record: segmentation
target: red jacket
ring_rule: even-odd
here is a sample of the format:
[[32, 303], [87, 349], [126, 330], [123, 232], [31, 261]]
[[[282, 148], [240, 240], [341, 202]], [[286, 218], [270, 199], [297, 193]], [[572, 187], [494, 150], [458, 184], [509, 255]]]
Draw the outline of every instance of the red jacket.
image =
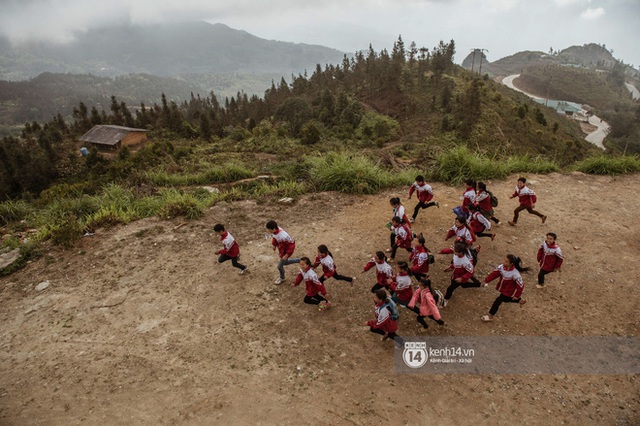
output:
[[411, 278], [407, 273], [400, 272], [398, 275], [392, 278], [393, 280], [390, 285], [390, 289], [395, 292], [398, 299], [403, 303], [408, 303], [411, 299], [413, 295], [413, 289], [412, 285]]
[[306, 287], [306, 295], [312, 297], [320, 293], [325, 296], [327, 292], [323, 283], [320, 282], [317, 275], [314, 270], [310, 268], [305, 272], [301, 268], [295, 280], [293, 285], [297, 286], [304, 280]]
[[392, 232], [396, 235], [396, 245], [401, 248], [411, 248], [411, 243], [413, 239], [412, 232], [407, 223], [404, 223], [397, 227], [393, 226], [391, 228]]
[[487, 276], [484, 282], [487, 283], [499, 277], [500, 278], [495, 288], [502, 294], [509, 297], [516, 298], [521, 297], [524, 288], [524, 284], [520, 272], [512, 265], [508, 270], [501, 264], [492, 272]]
[[469, 226], [474, 236], [476, 233], [480, 233], [486, 230], [491, 230], [491, 224], [488, 219], [482, 215], [479, 211], [474, 211], [469, 218]]
[[548, 246], [545, 240], [540, 247], [537, 254], [537, 259], [541, 268], [543, 271], [552, 272], [560, 268], [563, 262], [563, 256], [560, 248], [556, 243], [552, 246]]
[[287, 233], [280, 227], [273, 235], [272, 241], [272, 245], [278, 248], [280, 258], [284, 257], [287, 253], [290, 257], [292, 255], [295, 249], [295, 240]]
[[419, 310], [421, 316], [428, 316], [432, 315], [435, 320], [440, 320], [441, 316], [438, 309], [432, 294], [427, 287], [423, 289], [419, 289], [415, 291], [408, 305], [407, 304], [408, 308], [413, 309], [418, 302], [419, 304]]
[[452, 262], [453, 269], [452, 274], [452, 281], [460, 277], [462, 283], [466, 283], [473, 276], [474, 272], [474, 267], [472, 261], [469, 257], [464, 255], [460, 257], [454, 254]]
[[378, 263], [374, 257], [364, 266], [363, 272], [366, 272], [374, 266], [376, 267], [377, 283], [385, 287], [388, 287], [387, 279], [392, 278], [393, 274], [393, 271], [390, 265], [386, 262]]
[[413, 248], [409, 258], [412, 262], [411, 271], [415, 273], [428, 274], [429, 270], [429, 253], [421, 246], [417, 246]]
[[398, 328], [397, 322], [391, 318], [391, 313], [390, 308], [387, 307], [383, 308], [384, 304], [385, 303], [375, 304], [375, 309], [374, 313], [376, 318], [377, 319], [368, 321], [367, 324], [370, 327], [374, 329], [379, 329], [384, 331], [387, 333], [395, 333]]
[[527, 207], [532, 207], [537, 201], [537, 197], [534, 191], [533, 191], [525, 185], [522, 189], [516, 187], [515, 191], [512, 195], [513, 197], [517, 196], [519, 200], [520, 205]]
[[474, 204], [475, 202], [476, 193], [474, 189], [470, 187], [469, 188], [468, 187], [463, 195], [463, 200], [461, 205], [462, 209], [465, 213], [469, 213], [468, 206], [470, 204]]
[[476, 204], [481, 211], [485, 212], [489, 212], [493, 210], [493, 206], [491, 204], [491, 197], [489, 192], [485, 191], [480, 191], [477, 195], [476, 200]]
[[409, 190], [409, 197], [417, 190], [417, 194], [418, 201], [425, 203], [430, 201], [434, 197], [433, 191], [431, 186], [425, 183], [423, 185], [419, 185], [416, 181], [411, 186]]
[[466, 242], [469, 246], [476, 241], [476, 237], [471, 228], [465, 225], [458, 227], [455, 224], [448, 232], [445, 241], [452, 237], [456, 235], [456, 241], [462, 241]]
[[237, 257], [240, 253], [239, 246], [232, 235], [228, 231], [219, 238], [223, 245], [223, 248], [216, 253], [218, 254], [224, 254], [231, 258]]
[[323, 272], [323, 276], [328, 278], [333, 276], [336, 272], [336, 265], [332, 257], [328, 254], [325, 255], [321, 255], [317, 256], [313, 265], [314, 269], [315, 268], [320, 265], [322, 265]]

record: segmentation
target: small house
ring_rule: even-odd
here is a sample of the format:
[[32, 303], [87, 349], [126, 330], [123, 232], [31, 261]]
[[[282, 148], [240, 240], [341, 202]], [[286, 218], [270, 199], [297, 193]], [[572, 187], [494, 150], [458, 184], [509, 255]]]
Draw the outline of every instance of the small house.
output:
[[131, 146], [147, 141], [147, 130], [114, 125], [96, 125], [79, 138], [81, 141], [90, 143], [98, 148], [119, 149], [124, 146]]

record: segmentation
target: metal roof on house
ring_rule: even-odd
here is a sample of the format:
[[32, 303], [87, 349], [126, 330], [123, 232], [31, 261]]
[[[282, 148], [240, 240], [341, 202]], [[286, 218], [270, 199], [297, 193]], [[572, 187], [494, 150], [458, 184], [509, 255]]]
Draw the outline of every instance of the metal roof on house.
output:
[[105, 145], [113, 146], [120, 142], [126, 135], [132, 132], [145, 132], [148, 130], [114, 125], [96, 125], [79, 138], [81, 141]]

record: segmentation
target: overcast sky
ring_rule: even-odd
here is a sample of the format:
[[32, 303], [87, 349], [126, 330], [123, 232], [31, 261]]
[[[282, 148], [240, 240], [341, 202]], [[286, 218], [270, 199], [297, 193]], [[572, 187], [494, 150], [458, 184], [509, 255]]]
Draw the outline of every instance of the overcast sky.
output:
[[116, 23], [156, 23], [174, 20], [205, 20], [212, 23], [219, 22], [266, 39], [323, 45], [351, 53], [368, 48], [370, 42], [376, 51], [387, 48], [401, 35], [406, 45], [413, 41], [420, 47], [432, 48], [441, 40], [455, 40], [457, 53], [454, 60], [460, 63], [472, 48], [485, 48], [488, 60], [493, 61], [523, 50], [560, 50], [569, 46], [590, 43], [605, 44], [617, 58], [638, 68], [640, 63], [640, 0], [267, 0], [261, 1], [235, 0], [0, 0], [0, 31], [14, 40], [42, 38], [66, 41], [89, 28]]

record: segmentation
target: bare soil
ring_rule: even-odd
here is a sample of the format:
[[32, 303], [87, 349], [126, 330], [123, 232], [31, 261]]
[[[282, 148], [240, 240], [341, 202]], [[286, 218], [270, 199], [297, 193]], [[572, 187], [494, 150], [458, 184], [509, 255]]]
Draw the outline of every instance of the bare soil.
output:
[[[333, 193], [307, 195], [290, 205], [247, 201], [216, 205], [199, 221], [149, 219], [96, 232], [71, 250], [54, 249], [11, 276], [0, 278], [0, 425], [148, 424], [381, 424], [496, 425], [533, 424], [640, 425], [640, 388], [637, 375], [398, 375], [393, 368], [393, 343], [381, 341], [361, 324], [372, 317], [371, 287], [375, 280], [374, 272], [360, 273], [374, 251], [388, 247], [389, 197], [400, 195], [411, 212], [416, 200], [406, 201], [406, 187], [373, 196], [351, 196]], [[525, 276], [527, 304], [520, 310], [515, 304], [503, 304], [493, 324], [479, 321], [497, 295], [492, 285], [482, 289], [458, 289], [450, 305], [442, 310], [445, 327], [432, 324], [424, 336], [510, 336], [515, 335], [638, 336], [638, 261], [640, 254], [638, 176], [602, 177], [577, 174], [527, 176], [539, 199], [537, 208], [550, 217], [545, 225], [525, 211], [516, 228], [506, 225], [518, 201], [509, 199], [516, 177], [488, 185], [501, 200], [495, 214], [502, 220], [495, 242], [483, 238], [477, 274], [481, 279], [510, 252], [522, 257], [527, 265], [535, 266], [535, 254], [547, 231], [556, 232], [567, 259], [561, 273], [549, 275], [547, 289], [535, 289], [535, 272]], [[276, 287], [276, 257], [263, 230], [267, 219], [276, 219], [297, 241], [296, 255], [315, 256], [317, 244], [326, 243], [333, 253], [341, 273], [359, 277], [352, 287], [342, 282], [328, 281], [335, 305], [324, 313], [302, 303], [304, 287], [290, 287], [298, 267], [287, 266], [287, 282]], [[433, 184], [440, 207], [422, 210], [413, 229], [424, 233], [432, 251], [449, 245], [443, 241], [464, 188]], [[219, 242], [211, 229], [214, 223], [223, 222], [241, 244], [241, 261], [249, 265], [251, 272], [241, 277], [230, 263], [215, 263]], [[449, 278], [443, 271], [451, 257], [438, 254], [432, 277], [435, 287], [445, 290]], [[415, 316], [404, 314], [399, 322], [401, 335], [416, 336]], [[51, 284], [44, 291], [35, 289], [45, 279]]]

